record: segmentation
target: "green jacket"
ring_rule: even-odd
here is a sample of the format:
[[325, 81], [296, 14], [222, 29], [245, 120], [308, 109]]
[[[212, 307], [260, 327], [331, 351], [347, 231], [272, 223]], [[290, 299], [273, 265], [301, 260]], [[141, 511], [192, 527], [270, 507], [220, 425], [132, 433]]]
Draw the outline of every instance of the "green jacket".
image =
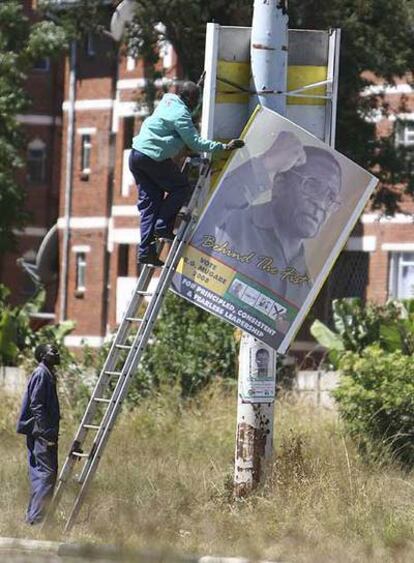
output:
[[133, 138], [132, 147], [136, 150], [157, 161], [162, 161], [175, 156], [186, 146], [197, 152], [214, 152], [224, 149], [225, 144], [201, 138], [193, 124], [191, 114], [185, 103], [176, 94], [165, 94], [152, 115], [145, 119], [138, 134]]

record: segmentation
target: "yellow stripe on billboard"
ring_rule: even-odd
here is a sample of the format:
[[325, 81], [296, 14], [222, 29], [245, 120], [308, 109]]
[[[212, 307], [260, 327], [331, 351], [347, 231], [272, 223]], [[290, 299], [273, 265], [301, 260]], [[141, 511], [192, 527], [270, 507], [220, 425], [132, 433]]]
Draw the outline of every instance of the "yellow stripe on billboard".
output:
[[[288, 92], [302, 88], [309, 85], [324, 81], [327, 79], [327, 66], [298, 65], [288, 66], [288, 76], [287, 80], [288, 88]], [[287, 103], [291, 105], [326, 105], [326, 99], [317, 99], [303, 96], [288, 96]], [[321, 85], [306, 90], [306, 96], [326, 96], [326, 85]]]

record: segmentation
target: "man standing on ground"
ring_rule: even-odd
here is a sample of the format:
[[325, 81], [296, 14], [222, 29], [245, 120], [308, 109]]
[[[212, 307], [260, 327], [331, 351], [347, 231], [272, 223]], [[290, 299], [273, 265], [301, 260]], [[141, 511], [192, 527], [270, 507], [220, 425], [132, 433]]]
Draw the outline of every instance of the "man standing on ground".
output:
[[138, 262], [142, 264], [163, 265], [162, 261], [157, 257], [154, 238], [158, 237], [170, 240], [174, 239], [173, 229], [176, 216], [179, 210], [186, 202], [190, 194], [189, 181], [172, 160], [185, 146], [196, 152], [216, 152], [220, 150], [232, 150], [243, 145], [241, 140], [233, 140], [226, 144], [201, 138], [193, 124], [191, 112], [197, 107], [200, 95], [200, 89], [194, 82], [185, 82], [179, 95], [165, 94], [152, 115], [145, 120], [138, 135], [134, 137], [129, 162], [129, 166], [139, 189], [138, 208], [140, 215], [140, 225], [141, 237], [138, 253]]
[[60, 365], [60, 358], [59, 351], [56, 346], [49, 344], [40, 344], [35, 351], [35, 358], [39, 364], [31, 375], [23, 400], [22, 408], [17, 427], [17, 432], [26, 435], [28, 452], [29, 474], [31, 486], [31, 493], [25, 520], [31, 525], [38, 524], [44, 519], [48, 504], [53, 494], [57, 476], [58, 462], [58, 441], [60, 412], [56, 386], [56, 377], [55, 366]]

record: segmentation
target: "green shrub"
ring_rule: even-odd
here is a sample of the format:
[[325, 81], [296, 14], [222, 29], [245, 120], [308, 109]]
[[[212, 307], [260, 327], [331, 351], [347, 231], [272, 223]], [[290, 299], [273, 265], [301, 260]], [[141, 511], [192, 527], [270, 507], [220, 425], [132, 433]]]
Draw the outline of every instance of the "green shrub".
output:
[[34, 349], [39, 343], [46, 342], [55, 342], [62, 350], [64, 337], [73, 330], [75, 323], [72, 321], [67, 321], [54, 325], [46, 325], [35, 331], [31, 327], [31, 315], [42, 310], [45, 298], [45, 290], [38, 289], [34, 296], [28, 301], [22, 305], [13, 307], [9, 304], [8, 299], [10, 295], [10, 290], [5, 286], [0, 283], [0, 365], [4, 365], [13, 366], [22, 364], [27, 357], [31, 358]]
[[225, 378], [235, 378], [237, 374], [237, 346], [234, 328], [171, 293], [166, 298], [152, 337], [152, 341], [141, 363], [140, 367], [128, 396], [136, 399], [147, 391], [165, 385], [180, 385], [183, 396], [192, 395], [216, 377]]
[[412, 358], [399, 351], [388, 353], [376, 346], [366, 348], [361, 354], [347, 352], [343, 357], [340, 364], [342, 374], [338, 388], [333, 393], [338, 404], [340, 413], [350, 433], [358, 439], [363, 450], [367, 453], [389, 452], [393, 458], [412, 468], [414, 464], [414, 365]]
[[400, 350], [405, 354], [410, 355], [414, 354], [414, 300], [390, 301], [384, 305], [380, 305], [373, 303], [364, 303], [360, 298], [346, 298], [332, 301], [334, 331], [319, 320], [314, 321], [311, 327], [311, 332], [317, 341], [328, 350], [328, 360], [336, 369], [343, 355], [347, 351], [361, 353], [368, 345], [377, 344], [386, 351], [391, 352]]

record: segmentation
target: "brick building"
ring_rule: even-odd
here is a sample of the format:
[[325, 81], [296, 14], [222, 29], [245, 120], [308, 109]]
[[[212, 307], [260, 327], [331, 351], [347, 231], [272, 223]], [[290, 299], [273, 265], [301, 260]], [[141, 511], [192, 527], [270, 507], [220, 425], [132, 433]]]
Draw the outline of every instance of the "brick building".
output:
[[[31, 72], [27, 87], [34, 99], [31, 113], [20, 117], [27, 130], [28, 145], [26, 178], [21, 178], [28, 191], [27, 206], [33, 213], [33, 222], [19, 237], [19, 253], [7, 257], [6, 267], [1, 274], [1, 281], [14, 288], [16, 299], [21, 299], [29, 289], [27, 279], [15, 266], [16, 257], [22, 255], [33, 259], [46, 232], [56, 223], [59, 243], [59, 264], [56, 282], [49, 285], [47, 311], [54, 311], [56, 320], [67, 318], [76, 320], [76, 329], [67, 338], [67, 344], [76, 347], [85, 343], [98, 348], [118, 320], [136, 279], [135, 247], [139, 237], [135, 188], [127, 164], [131, 139], [148, 111], [143, 94], [147, 79], [147, 70], [140, 61], [123, 55], [110, 38], [90, 36], [59, 63], [39, 62], [39, 66]], [[391, 296], [400, 297], [414, 296], [414, 244], [413, 203], [406, 203], [403, 211], [390, 218], [381, 217], [379, 213], [365, 213], [340, 257], [316, 304], [317, 316], [327, 318], [331, 298], [347, 296], [358, 296], [382, 302]], [[378, 129], [381, 134], [395, 134], [396, 142], [414, 146], [414, 91], [408, 82], [401, 81], [394, 88], [378, 86], [395, 115], [390, 119], [378, 119]], [[179, 79], [179, 68], [176, 56], [169, 45], [161, 47], [158, 69], [168, 79]], [[301, 331], [292, 349], [305, 350], [314, 345], [305, 341], [306, 331]], [[406, 98], [404, 114], [399, 111], [402, 94]]]

